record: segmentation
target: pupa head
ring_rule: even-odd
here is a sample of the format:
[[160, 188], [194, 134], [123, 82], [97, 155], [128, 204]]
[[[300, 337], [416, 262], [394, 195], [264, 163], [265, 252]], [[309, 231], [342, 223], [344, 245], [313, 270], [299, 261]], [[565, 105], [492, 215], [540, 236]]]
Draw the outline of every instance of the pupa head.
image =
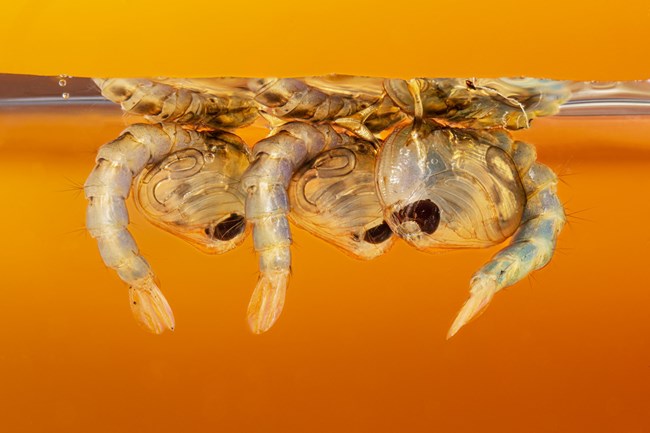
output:
[[184, 148], [171, 153], [158, 163], [146, 168], [138, 179], [134, 188], [135, 202], [140, 211], [154, 224], [184, 239], [203, 251], [216, 254], [225, 252], [239, 245], [248, 233], [244, 210], [245, 197], [240, 187], [240, 180], [249, 163], [248, 149], [240, 138], [233, 134], [222, 132], [209, 133], [205, 144]]
[[292, 206], [291, 219], [297, 225], [333, 244], [357, 258], [370, 259], [381, 255], [392, 245], [394, 238], [392, 231], [383, 218], [383, 210], [376, 193], [375, 176], [376, 151], [370, 143], [359, 140], [354, 143], [326, 151], [318, 155], [295, 174], [289, 188], [289, 198]]
[[499, 140], [509, 139], [504, 133], [494, 134], [488, 131], [445, 128], [425, 122], [415, 125], [409, 125], [393, 132], [387, 139], [380, 152], [376, 173], [379, 198], [384, 208], [384, 217], [392, 231], [419, 249], [477, 247], [491, 245], [502, 241], [514, 233], [520, 222], [526, 201], [525, 194], [518, 172], [511, 158], [497, 145]]

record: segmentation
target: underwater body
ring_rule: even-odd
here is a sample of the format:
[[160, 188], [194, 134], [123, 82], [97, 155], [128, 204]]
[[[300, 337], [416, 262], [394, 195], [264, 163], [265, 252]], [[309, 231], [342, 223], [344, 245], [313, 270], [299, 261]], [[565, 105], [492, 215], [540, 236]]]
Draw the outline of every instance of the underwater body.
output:
[[[110, 409], [112, 417], [98, 428], [108, 431], [124, 423], [150, 425], [153, 413], [160, 413], [160, 429], [181, 429], [172, 411], [194, 413], [197, 425], [219, 417], [221, 427], [248, 432], [258, 423], [242, 421], [241, 413], [253, 413], [287, 429], [318, 417], [319, 408], [331, 406], [353, 426], [383, 425], [377, 411], [393, 423], [405, 413], [413, 413], [411, 429], [427, 423], [461, 431], [509, 406], [511, 426], [535, 417], [544, 406], [568, 414], [598, 410], [591, 431], [608, 425], [636, 427], [644, 412], [649, 325], [645, 319], [644, 256], [650, 237], [644, 218], [648, 205], [642, 198], [647, 188], [647, 139], [650, 128], [645, 82], [569, 84], [573, 94], [554, 116], [536, 119], [531, 128], [512, 132], [514, 138], [535, 145], [538, 159], [559, 175], [558, 194], [569, 219], [549, 265], [498, 295], [481, 317], [448, 342], [444, 334], [467, 296], [468, 278], [507, 244], [426, 254], [400, 241], [374, 261], [357, 261], [305, 230], [292, 226], [292, 271], [285, 312], [270, 333], [253, 337], [245, 323], [247, 299], [257, 281], [257, 263], [251, 239], [224, 255], [210, 256], [149, 224], [131, 201], [127, 202], [133, 235], [173, 303], [178, 324], [173, 334], [156, 337], [141, 331], [130, 319], [122, 284], [101, 262], [95, 241], [86, 233], [83, 185], [95, 162], [95, 152], [143, 117], [123, 114], [118, 105], [107, 103], [91, 80], [81, 78], [5, 76], [0, 111], [0, 158], [6, 202], [5, 227], [3, 333], [5, 363], [14, 374], [6, 376], [4, 391], [30, 417], [45, 413], [62, 425], [83, 424]], [[255, 127], [241, 139], [254, 144], [269, 132]], [[277, 414], [286, 406], [300, 409], [300, 414], [281, 418]], [[134, 421], [128, 409], [137, 405], [147, 416]], [[550, 416], [539, 424], [552, 429], [556, 421]], [[471, 406], [473, 415], [468, 418], [460, 408]], [[17, 415], [7, 419], [19, 426]]]

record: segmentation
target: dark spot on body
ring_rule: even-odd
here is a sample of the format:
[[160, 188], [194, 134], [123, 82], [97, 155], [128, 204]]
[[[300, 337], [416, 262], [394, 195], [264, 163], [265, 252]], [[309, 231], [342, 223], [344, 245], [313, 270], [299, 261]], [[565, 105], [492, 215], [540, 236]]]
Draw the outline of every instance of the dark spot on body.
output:
[[135, 111], [142, 114], [157, 115], [161, 113], [162, 109], [159, 105], [151, 102], [139, 102], [141, 103], [137, 104], [134, 111]]
[[440, 211], [438, 206], [427, 198], [426, 200], [420, 200], [414, 203], [408, 205], [393, 214], [393, 217], [400, 223], [411, 221], [415, 221], [423, 233], [430, 234], [434, 233], [438, 226], [440, 221]]
[[364, 235], [364, 240], [369, 243], [374, 244], [378, 244], [383, 242], [389, 239], [392, 235], [392, 231], [386, 222], [382, 222], [381, 224], [367, 230]]
[[131, 94], [131, 93], [126, 87], [122, 86], [111, 86], [113, 87], [109, 87], [108, 91], [118, 98], [124, 98], [124, 99], [128, 98]]
[[310, 119], [314, 114], [315, 110], [313, 106], [303, 104], [299, 104], [297, 107], [283, 117], [295, 118], [300, 119]]
[[226, 219], [215, 225], [213, 231], [209, 227], [205, 229], [207, 235], [216, 240], [226, 241], [231, 240], [245, 231], [245, 220], [244, 216], [236, 214], [231, 214]]
[[267, 106], [271, 107], [275, 107], [283, 105], [287, 102], [287, 98], [281, 94], [270, 91], [261, 94], [256, 97], [256, 100]]
[[471, 80], [466, 80], [465, 85], [466, 83], [467, 88], [474, 90], [476, 90], [476, 88], [474, 84]]

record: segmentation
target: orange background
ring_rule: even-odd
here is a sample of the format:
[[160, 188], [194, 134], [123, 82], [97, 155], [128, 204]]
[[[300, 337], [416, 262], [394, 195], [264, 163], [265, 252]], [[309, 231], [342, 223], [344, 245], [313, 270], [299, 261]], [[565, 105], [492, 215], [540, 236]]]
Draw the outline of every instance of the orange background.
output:
[[649, 77], [650, 3], [646, 0], [611, 1], [599, 0], [584, 1], [564, 0], [528, 1], [519, 0], [449, 1], [413, 0], [406, 2], [382, 0], [332, 0], [325, 2], [297, 0], [250, 1], [186, 0], [180, 2], [143, 0], [81, 1], [19, 0], [3, 2], [0, 30], [0, 72], [48, 75], [99, 76], [294, 76], [339, 73], [391, 77], [436, 76], [524, 76], [581, 79], [645, 79]]
[[125, 286], [102, 264], [94, 241], [83, 231], [85, 204], [80, 187], [92, 166], [96, 147], [118, 135], [125, 122], [117, 109], [62, 107], [58, 113], [3, 111], [0, 116], [0, 194], [2, 198], [0, 268], [3, 277], [0, 303], [0, 432], [175, 432], [179, 431], [276, 432], [432, 432], [650, 432], [650, 324], [648, 317], [647, 251], [650, 244], [648, 180], [650, 121], [644, 118], [622, 120], [545, 118], [521, 136], [538, 145], [540, 158], [561, 174], [560, 194], [571, 216], [551, 265], [497, 296], [488, 311], [448, 342], [444, 334], [466, 297], [470, 275], [495, 252], [497, 248], [433, 255], [421, 253], [400, 242], [386, 255], [372, 262], [359, 262], [306, 233], [295, 228], [293, 276], [285, 312], [270, 333], [253, 336], [247, 329], [244, 312], [258, 272], [250, 238], [238, 249], [219, 257], [208, 256], [148, 224], [131, 206], [132, 231], [159, 278], [177, 317], [177, 331], [156, 337], [141, 330], [130, 315]]
[[[98, 107], [80, 110], [65, 106], [56, 111], [0, 110], [0, 226], [4, 227], [0, 247], [0, 433], [9, 432], [413, 432], [650, 432], [650, 331], [647, 251], [650, 247], [648, 179], [650, 122], [647, 118], [609, 119], [540, 119], [521, 136], [537, 145], [540, 158], [561, 174], [560, 196], [572, 215], [550, 266], [498, 295], [485, 313], [448, 342], [444, 335], [467, 295], [469, 278], [498, 248], [433, 255], [420, 253], [400, 242], [386, 255], [372, 262], [358, 262], [301, 230], [294, 229], [294, 271], [285, 312], [271, 332], [257, 337], [248, 331], [244, 311], [258, 275], [251, 240], [225, 256], [211, 257], [151, 226], [131, 207], [133, 234], [159, 277], [177, 318], [177, 331], [157, 337], [140, 330], [130, 315], [126, 288], [101, 262], [95, 243], [84, 231], [85, 200], [80, 190], [99, 146], [115, 137], [127, 122], [117, 109]], [[299, 3], [135, 2], [85, 3], [32, 1], [3, 4], [1, 72], [83, 75], [167, 75], [190, 76], [243, 75], [300, 75], [334, 72], [389, 76], [473, 76], [526, 75], [584, 79], [636, 79], [649, 77], [650, 3], [560, 2], [441, 3], [329, 2], [327, 7]], [[181, 6], [199, 13], [182, 14]]]

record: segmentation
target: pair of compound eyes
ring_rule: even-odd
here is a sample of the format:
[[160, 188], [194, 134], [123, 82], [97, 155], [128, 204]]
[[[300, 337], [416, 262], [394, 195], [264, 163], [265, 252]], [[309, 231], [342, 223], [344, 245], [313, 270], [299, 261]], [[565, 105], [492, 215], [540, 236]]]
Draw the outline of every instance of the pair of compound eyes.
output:
[[294, 224], [358, 257], [367, 259], [376, 257], [384, 253], [394, 240], [393, 234], [401, 234], [397, 229], [403, 224], [412, 224], [424, 233], [429, 234], [434, 232], [440, 222], [440, 209], [430, 199], [417, 200], [409, 206], [388, 207], [381, 201], [378, 193], [376, 176], [377, 154], [373, 146], [368, 142], [358, 141], [322, 153], [296, 172], [288, 188], [289, 201], [291, 208], [290, 218]]
[[[205, 235], [212, 240], [221, 241], [229, 241], [244, 233], [246, 226], [246, 221], [244, 216], [233, 213], [220, 222], [213, 226], [209, 226], [204, 229]], [[382, 223], [365, 231], [363, 237], [363, 241], [373, 244], [379, 244], [389, 239], [393, 232], [385, 221]], [[358, 240], [358, 235], [353, 237]]]
[[[434, 233], [440, 222], [440, 210], [438, 206], [427, 198], [408, 205], [398, 211], [392, 213], [390, 218], [398, 225], [412, 223], [416, 225], [421, 232], [429, 235]], [[382, 223], [367, 230], [363, 237], [363, 241], [373, 244], [379, 244], [389, 239], [393, 233], [392, 229], [386, 221], [382, 221]]]

